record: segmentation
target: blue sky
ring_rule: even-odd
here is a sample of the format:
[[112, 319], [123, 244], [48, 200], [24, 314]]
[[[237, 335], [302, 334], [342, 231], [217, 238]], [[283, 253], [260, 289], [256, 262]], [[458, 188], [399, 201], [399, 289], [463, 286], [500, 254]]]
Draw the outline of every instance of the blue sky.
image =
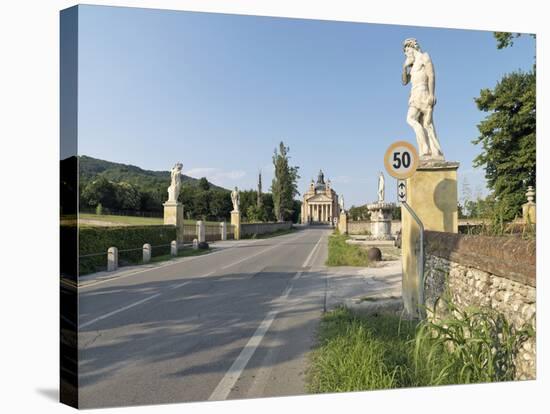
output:
[[[336, 191], [344, 195], [347, 206], [374, 201], [377, 195], [377, 172], [383, 170], [384, 151], [395, 140], [415, 141], [414, 134], [405, 121], [409, 88], [401, 85], [401, 69], [404, 59], [401, 44], [406, 37], [416, 37], [422, 48], [430, 54], [435, 65], [437, 103], [434, 114], [434, 121], [446, 159], [460, 162], [459, 181], [467, 180], [473, 192], [486, 191], [483, 170], [472, 168], [472, 161], [481, 149], [470, 142], [478, 136], [476, 125], [486, 116], [475, 107], [474, 99], [482, 88], [493, 87], [504, 74], [520, 69], [529, 70], [534, 62], [535, 40], [527, 36], [517, 39], [513, 48], [498, 50], [492, 32], [356, 23], [93, 6], [79, 6], [79, 154], [136, 165], [146, 169], [167, 170], [177, 161], [182, 161], [185, 174], [197, 177], [205, 176], [223, 187], [255, 188], [258, 170], [262, 170], [265, 190], [271, 183], [273, 150], [282, 139], [290, 148], [291, 162], [300, 166], [300, 190], [304, 191], [321, 167]], [[395, 200], [395, 182], [387, 178], [386, 199]]]

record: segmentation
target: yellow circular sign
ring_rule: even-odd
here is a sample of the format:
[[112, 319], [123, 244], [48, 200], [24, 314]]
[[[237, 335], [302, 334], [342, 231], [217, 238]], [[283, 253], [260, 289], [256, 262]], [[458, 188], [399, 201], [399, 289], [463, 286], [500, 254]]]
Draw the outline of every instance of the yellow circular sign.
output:
[[397, 179], [405, 179], [413, 175], [417, 168], [419, 160], [418, 154], [415, 147], [407, 141], [397, 141], [391, 145], [387, 150], [384, 157], [384, 164], [387, 171], [391, 176]]

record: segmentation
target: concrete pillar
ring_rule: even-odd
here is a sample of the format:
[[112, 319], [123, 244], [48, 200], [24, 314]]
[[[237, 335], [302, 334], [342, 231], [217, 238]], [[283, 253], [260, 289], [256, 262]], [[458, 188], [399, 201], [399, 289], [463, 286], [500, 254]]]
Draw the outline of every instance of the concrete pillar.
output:
[[164, 208], [164, 225], [175, 225], [177, 233], [177, 241], [182, 244], [184, 240], [184, 211], [183, 204], [179, 202], [167, 202], [163, 204]]
[[118, 249], [115, 247], [110, 247], [107, 252], [107, 271], [110, 271], [108, 272], [114, 271], [118, 269]]
[[[425, 230], [458, 233], [457, 184], [457, 171], [459, 162], [439, 162], [421, 163], [414, 175], [407, 179], [407, 202], [423, 223]], [[401, 207], [402, 225], [402, 293], [405, 309], [410, 318], [419, 315], [419, 295], [421, 270], [419, 266], [420, 240], [419, 228], [405, 207]]]
[[143, 245], [143, 263], [149, 263], [151, 259], [152, 253], [152, 249], [150, 244], [147, 243]]
[[225, 221], [221, 222], [220, 223], [220, 230], [221, 240], [227, 240], [227, 225]]
[[241, 227], [241, 221], [240, 212], [238, 211], [232, 211], [231, 214], [231, 225], [233, 225], [234, 233], [234, 237], [235, 241], [240, 239]]
[[199, 242], [205, 242], [205, 225], [203, 221], [202, 220], [198, 220], [196, 223], [196, 232], [197, 238]]
[[177, 256], [178, 254], [178, 244], [176, 240], [173, 240], [170, 245], [170, 252], [172, 256]]

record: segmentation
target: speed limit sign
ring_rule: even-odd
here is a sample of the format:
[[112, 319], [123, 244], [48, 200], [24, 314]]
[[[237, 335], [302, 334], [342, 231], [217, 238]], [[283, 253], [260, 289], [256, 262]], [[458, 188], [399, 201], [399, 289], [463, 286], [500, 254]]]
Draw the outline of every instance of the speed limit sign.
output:
[[419, 159], [416, 149], [413, 145], [405, 141], [398, 141], [389, 146], [385, 154], [384, 159], [385, 168], [392, 177], [399, 179], [405, 179], [413, 175], [417, 167]]

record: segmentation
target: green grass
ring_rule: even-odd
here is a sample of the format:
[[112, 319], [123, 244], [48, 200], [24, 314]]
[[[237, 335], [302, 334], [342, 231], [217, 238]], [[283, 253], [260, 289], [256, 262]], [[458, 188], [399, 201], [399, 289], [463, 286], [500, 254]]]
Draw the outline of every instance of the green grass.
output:
[[[79, 213], [79, 219], [100, 221], [114, 225], [163, 225], [163, 218], [147, 217], [128, 216], [114, 215], [107, 215], [105, 214], [99, 215], [88, 213]], [[196, 220], [184, 220], [184, 224], [196, 224]], [[219, 224], [219, 222], [214, 222], [206, 221], [205, 224]], [[82, 224], [85, 226], [88, 224], [84, 223]]]
[[294, 228], [290, 228], [292, 229], [288, 229], [278, 230], [276, 231], [271, 233], [257, 234], [247, 235], [240, 238], [244, 239], [265, 239], [279, 236], [292, 233], [298, 230]]
[[99, 221], [103, 222], [110, 223], [117, 225], [119, 224], [128, 225], [163, 225], [163, 218], [143, 217], [130, 216], [110, 215], [100, 215], [85, 213], [79, 213], [79, 219]]
[[359, 247], [359, 246], [346, 243], [347, 236], [335, 233], [329, 237], [328, 246], [328, 257], [326, 263], [327, 266], [368, 266], [369, 262], [368, 258], [367, 251]]
[[[186, 248], [179, 249], [177, 257], [200, 256], [211, 252], [212, 250], [211, 248], [205, 249], [194, 249], [190, 247], [184, 247]], [[151, 258], [151, 262], [160, 262], [173, 259], [175, 257], [168, 254], [166, 255], [157, 256]]]
[[319, 330], [319, 344], [312, 354], [312, 363], [309, 374], [309, 390], [314, 393], [331, 392], [341, 392], [383, 389], [414, 385], [408, 367], [412, 365], [409, 341], [414, 338], [415, 322], [399, 321], [398, 317], [381, 315], [377, 317], [367, 318], [354, 317], [348, 309], [340, 308], [324, 315]]
[[311, 356], [311, 364], [308, 375], [308, 389], [312, 393], [357, 391], [407, 387], [488, 382], [513, 380], [515, 375], [514, 358], [521, 344], [533, 333], [526, 329], [515, 331], [501, 316], [490, 309], [479, 309], [460, 312], [451, 306], [455, 315], [438, 322], [419, 322], [400, 320], [399, 316], [385, 315], [358, 317], [345, 308], [339, 308], [324, 315], [318, 331], [318, 344]]

